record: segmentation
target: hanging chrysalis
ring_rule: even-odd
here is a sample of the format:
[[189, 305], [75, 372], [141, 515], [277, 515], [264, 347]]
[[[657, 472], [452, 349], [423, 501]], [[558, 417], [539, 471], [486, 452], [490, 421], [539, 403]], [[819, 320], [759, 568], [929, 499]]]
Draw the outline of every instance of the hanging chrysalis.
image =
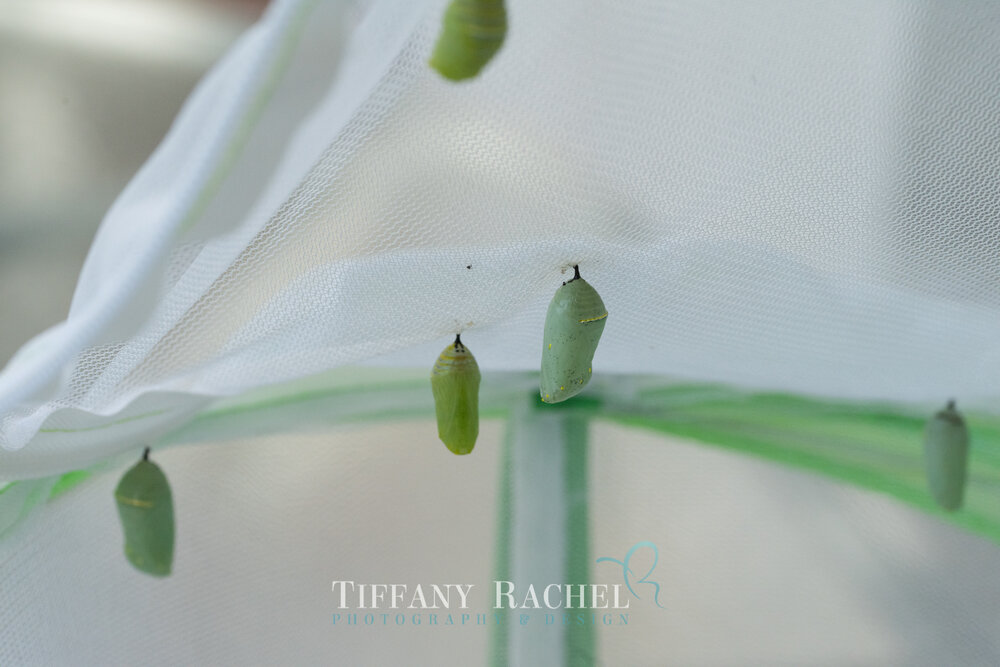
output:
[[459, 455], [471, 453], [478, 435], [478, 393], [481, 377], [476, 360], [460, 339], [460, 335], [456, 335], [455, 341], [443, 350], [433, 367], [431, 378], [432, 393], [434, 397], [439, 437], [452, 452]]
[[165, 475], [157, 465], [148, 460], [149, 448], [145, 449], [142, 460], [125, 473], [115, 491], [115, 498], [125, 537], [124, 551], [129, 562], [138, 570], [156, 576], [170, 575], [174, 548], [174, 518], [171, 491]]
[[925, 428], [924, 454], [928, 486], [936, 502], [945, 510], [954, 511], [962, 506], [967, 470], [967, 460], [969, 437], [965, 423], [960, 413], [956, 410], [954, 401], [949, 401], [946, 407], [934, 415]]
[[507, 18], [503, 0], [452, 0], [444, 15], [442, 29], [430, 61], [431, 66], [447, 79], [458, 81], [476, 76], [502, 46], [507, 31]]
[[580, 277], [578, 266], [574, 266], [574, 277], [559, 288], [550, 303], [545, 320], [541, 370], [540, 394], [543, 402], [554, 403], [563, 401], [579, 393], [588, 382], [592, 374], [592, 361], [609, 314], [596, 290]]

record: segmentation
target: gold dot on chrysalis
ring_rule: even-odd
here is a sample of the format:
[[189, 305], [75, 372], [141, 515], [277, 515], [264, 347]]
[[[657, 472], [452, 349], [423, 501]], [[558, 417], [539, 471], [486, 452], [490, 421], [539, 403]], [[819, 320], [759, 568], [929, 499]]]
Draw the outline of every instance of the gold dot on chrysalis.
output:
[[588, 368], [588, 372], [591, 373], [592, 373], [592, 368]]
[[562, 385], [560, 388], [561, 391], [565, 389], [564, 385], [563, 387]]
[[552, 348], [552, 344], [550, 342], [548, 345], [548, 349], [551, 349]]

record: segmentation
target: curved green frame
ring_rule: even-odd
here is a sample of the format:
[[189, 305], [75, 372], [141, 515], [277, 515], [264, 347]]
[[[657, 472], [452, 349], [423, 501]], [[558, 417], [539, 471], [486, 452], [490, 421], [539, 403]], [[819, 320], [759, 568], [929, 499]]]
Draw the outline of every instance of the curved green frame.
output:
[[[529, 397], [547, 410], [571, 409], [578, 415], [677, 436], [821, 474], [863, 488], [886, 494], [1000, 544], [1000, 417], [979, 413], [965, 413], [971, 435], [968, 483], [964, 508], [950, 514], [938, 509], [926, 487], [921, 446], [927, 416], [905, 406], [829, 401], [777, 393], [753, 393], [717, 385], [672, 383], [663, 378], [616, 376], [600, 378], [583, 394], [564, 404], [542, 406], [537, 396], [537, 373], [486, 373], [480, 396], [481, 418], [510, 418], [513, 407]], [[156, 448], [210, 442], [220, 437], [321, 429], [352, 424], [419, 417], [433, 421], [434, 405], [425, 369], [346, 369], [220, 401], [160, 440]], [[57, 499], [96, 470], [122, 468], [136, 457], [137, 449], [87, 470], [71, 471], [59, 476], [13, 482], [0, 489], [0, 538], [40, 502]]]

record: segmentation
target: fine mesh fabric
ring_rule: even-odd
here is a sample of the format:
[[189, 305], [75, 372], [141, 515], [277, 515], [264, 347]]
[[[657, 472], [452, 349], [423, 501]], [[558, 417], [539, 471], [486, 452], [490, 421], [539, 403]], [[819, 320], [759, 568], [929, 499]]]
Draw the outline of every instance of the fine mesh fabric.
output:
[[[379, 613], [365, 626], [365, 610], [348, 609], [335, 626], [336, 600], [330, 580], [421, 583], [464, 582], [476, 585], [467, 612], [494, 614], [489, 594], [499, 539], [495, 523], [504, 423], [485, 419], [474, 456], [455, 457], [437, 441], [432, 419], [255, 437], [214, 436], [213, 445], [177, 446], [155, 453], [172, 482], [178, 519], [177, 548], [172, 577], [157, 580], [134, 570], [125, 559], [112, 497], [121, 469], [104, 470], [0, 539], [0, 665], [402, 665], [418, 667], [505, 665], [721, 666], [770, 665], [901, 665], [926, 667], [994, 665], [1000, 652], [996, 630], [1000, 556], [996, 545], [884, 496], [696, 443], [604, 424], [593, 427], [589, 487], [592, 556], [616, 556], [639, 535], [661, 535], [657, 580], [663, 585], [660, 610], [645, 600], [633, 600], [628, 627], [596, 627], [595, 654], [584, 659], [495, 659], [493, 625], [431, 626], [427, 612], [416, 627], [409, 612], [400, 626], [391, 609], [385, 626]], [[595, 583], [620, 584], [621, 572], [595, 563], [591, 573]], [[528, 639], [531, 625], [510, 630], [511, 643]], [[346, 626], [349, 611], [360, 614], [356, 626]], [[536, 514], [549, 514], [517, 495]], [[542, 638], [559, 636], [543, 625]], [[519, 545], [537, 558], [534, 544]]]
[[199, 85], [166, 140], [110, 210], [89, 254], [67, 320], [27, 344], [0, 376], [0, 480], [50, 474], [95, 462], [176, 427], [211, 399], [360, 362], [429, 367], [445, 341], [459, 329], [484, 371], [538, 369], [545, 306], [573, 263], [600, 293], [610, 313], [593, 372], [660, 374], [826, 396], [935, 403], [954, 395], [965, 405], [990, 408], [1000, 370], [996, 152], [1000, 116], [1000, 9], [988, 2], [631, 2], [509, 1], [510, 37], [492, 64], [474, 81], [455, 86], [426, 66], [444, 2], [280, 0]]

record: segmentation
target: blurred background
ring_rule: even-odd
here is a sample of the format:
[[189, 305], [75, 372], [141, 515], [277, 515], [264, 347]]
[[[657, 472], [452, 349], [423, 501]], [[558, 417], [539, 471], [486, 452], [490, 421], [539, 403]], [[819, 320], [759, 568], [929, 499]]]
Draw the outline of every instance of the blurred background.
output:
[[92, 239], [106, 210], [161, 140], [187, 95], [205, 72], [264, 10], [266, 0], [0, 0], [0, 283], [0, 368], [31, 337], [66, 317], [77, 277]]
[[[100, 471], [63, 503], [53, 503], [0, 551], [0, 591], [11, 600], [35, 600], [29, 608], [0, 608], [0, 629], [25, 629], [25, 655], [62, 656], [47, 664], [130, 664], [110, 657], [144, 655], [150, 636], [199, 661], [287, 659], [289, 647], [298, 647], [302, 661], [323, 664], [331, 655], [380, 656], [384, 665], [421, 655], [439, 665], [458, 655], [486, 660], [486, 631], [452, 637], [404, 632], [396, 636], [333, 633], [328, 625], [330, 579], [429, 581], [451, 579], [489, 583], [493, 570], [505, 430], [497, 419], [485, 420], [476, 455], [459, 461], [437, 442], [427, 391], [421, 386], [423, 411], [405, 421], [342, 426], [331, 417], [344, 398], [332, 393], [311, 403], [227, 413], [223, 407], [172, 437], [165, 445], [158, 457], [171, 476], [183, 525], [177, 576], [159, 587], [131, 571], [120, 554], [119, 527], [108, 502], [120, 470]], [[1000, 580], [989, 575], [1000, 563], [995, 544], [881, 494], [680, 437], [651, 434], [596, 420], [591, 437], [589, 487], [592, 553], [616, 556], [640, 539], [660, 542], [667, 609], [659, 616], [637, 614], [629, 632], [610, 633], [599, 640], [600, 664], [655, 665], [667, 651], [675, 664], [995, 664], [1000, 638], [986, 631], [997, 617]], [[262, 0], [0, 0], [0, 366], [28, 339], [64, 318], [91, 240], [106, 210], [160, 141], [187, 95], [206, 71], [266, 8]], [[154, 593], [167, 627], [155, 622], [134, 633], [136, 607], [105, 601], [107, 590], [146, 608]], [[248, 421], [256, 414], [276, 432]], [[5, 659], [0, 641], [0, 664], [31, 664]]]

